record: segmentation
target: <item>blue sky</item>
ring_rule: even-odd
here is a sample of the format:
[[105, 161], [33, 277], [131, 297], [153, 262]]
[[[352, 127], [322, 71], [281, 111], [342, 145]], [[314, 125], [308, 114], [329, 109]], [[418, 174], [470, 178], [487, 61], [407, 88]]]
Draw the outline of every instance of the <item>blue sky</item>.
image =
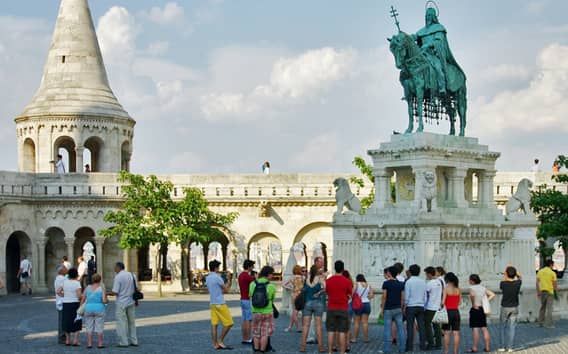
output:
[[[422, 1], [319, 0], [255, 1], [249, 0], [153, 1], [141, 0], [90, 0], [91, 6], [112, 88], [124, 106], [137, 121], [133, 166], [136, 172], [184, 173], [259, 172], [261, 161], [270, 160], [276, 172], [352, 172], [351, 159], [387, 139], [392, 130], [404, 130], [406, 118], [397, 71], [385, 40], [394, 33], [395, 27], [388, 13], [391, 3], [398, 9], [402, 29], [413, 33], [423, 25], [424, 5]], [[540, 157], [546, 170], [556, 154], [567, 153], [568, 73], [568, 3], [556, 1], [446, 1], [438, 1], [441, 23], [446, 26], [454, 55], [468, 76], [469, 122], [467, 133], [503, 154], [497, 168], [504, 170], [528, 170], [533, 157]], [[1, 169], [16, 170], [16, 143], [13, 119], [27, 104], [38, 86], [59, 2], [55, 0], [16, 1], [3, 1], [0, 7], [0, 123]], [[428, 131], [447, 132], [447, 122], [428, 127]]]

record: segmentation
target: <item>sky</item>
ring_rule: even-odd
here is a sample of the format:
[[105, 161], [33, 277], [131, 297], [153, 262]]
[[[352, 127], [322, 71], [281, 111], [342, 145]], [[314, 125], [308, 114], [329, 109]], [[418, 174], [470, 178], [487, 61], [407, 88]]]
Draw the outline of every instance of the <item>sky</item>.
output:
[[[407, 117], [397, 70], [385, 39], [397, 31], [389, 14], [390, 5], [397, 7], [402, 30], [413, 34], [424, 25], [424, 1], [406, 0], [308, 0], [265, 1], [261, 0], [196, 0], [160, 1], [138, 0], [91, 0], [90, 4], [112, 89], [124, 107], [136, 121], [132, 171], [143, 173], [258, 173], [264, 160], [270, 161], [273, 172], [353, 172], [352, 159], [388, 140], [393, 130], [402, 131], [406, 128]], [[568, 19], [568, 1], [522, 0], [438, 0], [440, 22], [446, 27], [451, 50], [468, 77], [468, 123], [466, 134], [502, 153], [497, 165], [498, 170], [529, 171], [533, 158], [540, 158], [543, 170], [549, 170], [556, 155], [568, 153]], [[17, 151], [14, 119], [30, 101], [39, 85], [59, 5], [57, 0], [1, 1], [0, 9], [0, 170], [17, 170]], [[426, 125], [426, 131], [448, 133], [448, 123], [444, 121], [437, 125]]]

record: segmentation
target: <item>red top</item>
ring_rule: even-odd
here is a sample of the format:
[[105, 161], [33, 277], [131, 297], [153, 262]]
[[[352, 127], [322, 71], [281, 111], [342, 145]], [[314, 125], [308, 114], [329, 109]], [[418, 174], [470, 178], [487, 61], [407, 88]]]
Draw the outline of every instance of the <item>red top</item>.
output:
[[239, 288], [240, 288], [241, 300], [250, 300], [249, 291], [249, 285], [256, 279], [249, 273], [245, 271], [244, 271], [242, 272], [241, 272], [238, 278]]
[[352, 282], [348, 279], [342, 275], [334, 275], [326, 280], [326, 292], [328, 296], [328, 310], [333, 310], [348, 311], [348, 301], [352, 293]]
[[451, 295], [447, 294], [445, 304], [444, 304], [447, 310], [458, 310], [459, 308], [459, 304], [460, 296], [459, 294], [453, 295]]

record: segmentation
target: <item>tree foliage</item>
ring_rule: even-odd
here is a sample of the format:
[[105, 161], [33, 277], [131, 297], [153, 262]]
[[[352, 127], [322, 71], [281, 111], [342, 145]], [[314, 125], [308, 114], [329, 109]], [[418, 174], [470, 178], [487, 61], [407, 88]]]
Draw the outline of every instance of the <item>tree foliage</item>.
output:
[[[373, 175], [372, 166], [365, 161], [362, 157], [356, 156], [352, 162], [360, 171], [364, 178], [353, 176], [350, 178], [350, 182], [356, 185], [361, 188], [365, 188], [365, 183], [369, 183], [370, 185], [374, 185], [374, 179]], [[371, 188], [369, 195], [361, 199], [361, 213], [364, 213], [373, 203], [375, 199], [375, 188]]]
[[154, 244], [166, 245], [170, 243], [184, 244], [190, 242], [206, 242], [221, 236], [223, 228], [227, 228], [237, 217], [236, 212], [224, 215], [213, 212], [208, 208], [208, 203], [198, 188], [184, 188], [184, 198], [178, 202], [172, 199], [173, 186], [172, 182], [159, 180], [156, 176], [152, 175], [146, 177], [122, 171], [118, 181], [123, 183], [122, 194], [124, 201], [119, 209], [110, 211], [105, 215], [104, 220], [112, 224], [109, 228], [101, 230], [101, 234], [106, 237], [119, 236], [121, 248], [138, 248]]
[[[538, 216], [540, 223], [537, 232], [538, 239], [543, 241], [539, 250], [543, 257], [550, 257], [554, 251], [546, 241], [549, 240], [558, 240], [561, 246], [565, 251], [568, 250], [568, 195], [556, 190], [550, 189], [545, 185], [540, 187], [535, 191], [531, 192], [531, 208]], [[557, 182], [568, 184], [568, 175], [561, 173], [553, 175], [552, 179]], [[555, 161], [561, 168], [568, 169], [568, 160], [565, 156], [561, 155]]]

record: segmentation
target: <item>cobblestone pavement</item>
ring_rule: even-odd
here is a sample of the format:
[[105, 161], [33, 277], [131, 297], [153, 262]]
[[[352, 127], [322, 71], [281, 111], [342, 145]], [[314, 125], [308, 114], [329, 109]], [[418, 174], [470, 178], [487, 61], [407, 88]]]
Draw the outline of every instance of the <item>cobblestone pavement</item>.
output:
[[[0, 299], [0, 353], [76, 353], [80, 352], [101, 353], [128, 353], [132, 352], [145, 353], [215, 353], [210, 344], [208, 297], [204, 295], [180, 295], [159, 299], [153, 298], [145, 299], [137, 310], [137, 323], [140, 346], [136, 348], [117, 348], [112, 346], [116, 343], [114, 315], [114, 304], [109, 304], [105, 326], [105, 342], [109, 348], [85, 350], [85, 335], [81, 334], [82, 348], [67, 347], [56, 344], [55, 333], [58, 319], [52, 298], [13, 295]], [[568, 353], [568, 321], [560, 321], [555, 329], [544, 329], [531, 324], [519, 324], [516, 337], [518, 352], [527, 353]], [[283, 315], [277, 322], [276, 332], [273, 338], [273, 344], [278, 353], [297, 353], [300, 334], [283, 332], [289, 318]], [[234, 315], [236, 324], [228, 336], [226, 343], [235, 347], [231, 353], [252, 353], [251, 348], [240, 344], [240, 312], [238, 297], [230, 294], [228, 303]], [[352, 353], [377, 353], [381, 348], [382, 327], [374, 325], [370, 327], [371, 342], [367, 344], [353, 344]], [[471, 345], [471, 333], [465, 326], [462, 335], [462, 347], [463, 351]], [[491, 326], [492, 339], [498, 340], [496, 327]], [[308, 349], [315, 353], [317, 346], [309, 345]], [[497, 343], [493, 342], [493, 348], [497, 349]]]

